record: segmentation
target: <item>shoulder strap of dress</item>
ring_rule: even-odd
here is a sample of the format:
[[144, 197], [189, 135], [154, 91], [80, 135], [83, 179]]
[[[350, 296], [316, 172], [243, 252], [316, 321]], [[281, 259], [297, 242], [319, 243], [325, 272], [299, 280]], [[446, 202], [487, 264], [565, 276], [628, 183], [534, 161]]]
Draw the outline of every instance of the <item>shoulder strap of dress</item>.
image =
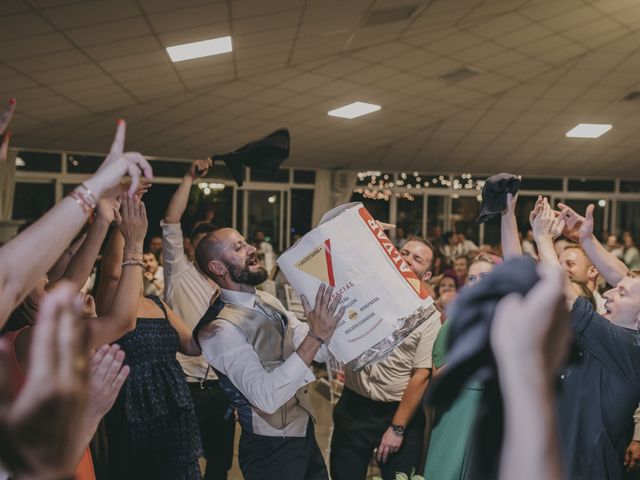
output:
[[160, 309], [161, 309], [164, 315], [165, 319], [168, 319], [168, 313], [164, 305], [164, 304], [158, 296], [154, 295], [150, 295], [146, 298], [148, 298], [158, 305]]

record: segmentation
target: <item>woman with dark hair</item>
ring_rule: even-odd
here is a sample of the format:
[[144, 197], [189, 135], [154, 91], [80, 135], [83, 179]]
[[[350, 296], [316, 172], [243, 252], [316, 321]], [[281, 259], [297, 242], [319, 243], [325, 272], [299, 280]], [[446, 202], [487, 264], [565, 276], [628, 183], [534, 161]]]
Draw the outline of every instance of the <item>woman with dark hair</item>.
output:
[[[132, 269], [138, 273], [139, 284], [137, 291], [135, 328], [116, 341], [126, 354], [126, 363], [130, 368], [130, 373], [112, 409], [106, 416], [107, 448], [109, 478], [128, 479], [153, 478], [159, 480], [197, 480], [201, 479], [198, 461], [202, 451], [198, 425], [189, 388], [182, 370], [176, 358], [176, 352], [191, 356], [200, 355], [200, 349], [193, 340], [191, 332], [179, 316], [156, 296], [142, 297], [142, 274], [138, 269], [143, 263], [141, 246], [129, 249], [125, 248], [128, 225], [124, 220], [120, 232], [114, 232], [105, 250], [97, 299], [98, 312], [111, 304], [115, 287], [121, 275], [125, 275]], [[143, 224], [146, 232], [147, 223], [144, 205], [136, 197], [135, 202], [123, 203], [123, 209], [129, 209], [128, 216], [134, 216], [138, 225]]]

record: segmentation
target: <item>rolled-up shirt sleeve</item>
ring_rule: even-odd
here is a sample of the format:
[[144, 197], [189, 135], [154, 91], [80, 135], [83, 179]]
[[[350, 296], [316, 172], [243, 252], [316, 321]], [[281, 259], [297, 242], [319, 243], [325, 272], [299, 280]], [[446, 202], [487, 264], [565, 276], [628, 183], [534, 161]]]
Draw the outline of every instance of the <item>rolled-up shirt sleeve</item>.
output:
[[200, 338], [203, 354], [208, 363], [215, 369], [227, 377], [231, 382], [247, 399], [253, 406], [266, 413], [270, 414], [276, 411], [295, 395], [298, 389], [309, 383], [315, 381], [315, 377], [307, 365], [295, 352], [291, 355], [280, 365], [270, 372], [266, 371], [253, 347], [247, 342], [243, 332], [234, 325], [223, 320], [215, 320], [209, 333]]
[[184, 253], [183, 235], [180, 224], [170, 224], [161, 220], [160, 224], [162, 229], [163, 257], [164, 279], [164, 297], [172, 307], [171, 290], [172, 280], [183, 272], [188, 261]]

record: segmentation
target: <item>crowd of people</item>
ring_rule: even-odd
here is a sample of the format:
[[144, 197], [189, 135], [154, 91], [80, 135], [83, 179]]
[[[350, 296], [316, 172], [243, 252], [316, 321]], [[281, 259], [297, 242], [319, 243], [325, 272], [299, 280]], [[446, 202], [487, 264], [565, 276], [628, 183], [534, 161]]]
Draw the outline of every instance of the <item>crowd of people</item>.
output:
[[[399, 234], [398, 252], [412, 273], [427, 286], [442, 317], [421, 323], [383, 360], [356, 371], [345, 366], [344, 390], [334, 410], [330, 458], [324, 459], [316, 440], [309, 386], [316, 380], [312, 363], [329, 361], [328, 343], [345, 311], [341, 295], [323, 283], [314, 299], [302, 297], [304, 321], [286, 309], [281, 300], [259, 288], [274, 268], [275, 254], [262, 231], [249, 243], [239, 231], [204, 220], [185, 233], [181, 224], [193, 184], [212, 167], [213, 159], [193, 161], [166, 207], [161, 236], [146, 239], [148, 226], [144, 198], [153, 181], [152, 167], [140, 153], [125, 151], [126, 123], [119, 120], [111, 150], [98, 170], [55, 206], [0, 248], [0, 460], [5, 479], [225, 479], [233, 461], [236, 423], [240, 425], [239, 464], [245, 479], [364, 479], [374, 457], [385, 480], [418, 471], [430, 480], [473, 478], [575, 479], [636, 478], [640, 467], [640, 293], [639, 253], [630, 234], [624, 234], [622, 244], [611, 234], [602, 243], [594, 236], [593, 205], [583, 215], [562, 204], [553, 206], [540, 196], [530, 216], [531, 232], [522, 237], [514, 214], [518, 195], [507, 194], [501, 218], [501, 246], [477, 246], [461, 234], [435, 232], [433, 241]], [[472, 342], [486, 342], [484, 360], [497, 372], [504, 413], [495, 430], [501, 434], [494, 473], [478, 467], [477, 452], [487, 450], [475, 420], [486, 407], [487, 385], [477, 377], [465, 382], [453, 401], [445, 405], [425, 402], [431, 387], [460, 367], [461, 340], [476, 316], [488, 319]], [[0, 133], [5, 130], [17, 103], [13, 100], [0, 118]], [[534, 272], [533, 287], [519, 292], [515, 287], [528, 272]]]

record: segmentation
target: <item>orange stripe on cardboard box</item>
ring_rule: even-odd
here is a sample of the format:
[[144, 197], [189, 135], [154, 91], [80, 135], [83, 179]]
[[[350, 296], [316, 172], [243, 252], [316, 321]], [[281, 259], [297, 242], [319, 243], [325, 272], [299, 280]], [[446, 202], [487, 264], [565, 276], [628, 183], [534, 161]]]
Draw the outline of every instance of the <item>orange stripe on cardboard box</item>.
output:
[[419, 280], [415, 274], [404, 261], [396, 248], [386, 235], [383, 230], [376, 222], [365, 208], [361, 207], [358, 211], [359, 214], [376, 238], [387, 255], [390, 259], [397, 270], [412, 288], [415, 293], [423, 300], [428, 298], [429, 294], [423, 283]]

